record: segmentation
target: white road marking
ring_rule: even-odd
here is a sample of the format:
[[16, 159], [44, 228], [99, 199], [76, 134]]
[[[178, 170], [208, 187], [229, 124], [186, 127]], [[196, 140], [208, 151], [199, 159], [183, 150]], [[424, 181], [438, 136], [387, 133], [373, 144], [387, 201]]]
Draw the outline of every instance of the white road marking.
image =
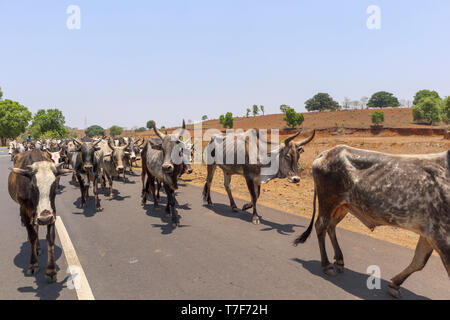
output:
[[[55, 224], [56, 228], [61, 244], [63, 250], [67, 261], [72, 278], [78, 278], [77, 281], [80, 285], [74, 286], [79, 300], [95, 300], [91, 289], [83, 269], [77, 255], [73, 245], [70, 239], [61, 217], [57, 216]], [[74, 273], [76, 269], [78, 272]]]

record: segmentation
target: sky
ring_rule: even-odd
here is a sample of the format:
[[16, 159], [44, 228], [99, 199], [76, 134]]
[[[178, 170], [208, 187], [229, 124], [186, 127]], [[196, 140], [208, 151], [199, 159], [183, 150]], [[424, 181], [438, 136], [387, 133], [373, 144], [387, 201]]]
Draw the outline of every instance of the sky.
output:
[[[319, 92], [326, 92], [341, 104], [345, 97], [356, 100], [382, 90], [392, 92], [400, 99], [412, 100], [416, 91], [426, 88], [436, 90], [443, 96], [450, 95], [450, 0], [388, 0], [384, 1], [346, 0], [339, 1], [285, 0], [162, 0], [158, 1], [54, 0], [0, 0], [0, 84], [5, 98], [20, 102], [34, 112], [42, 108], [58, 108], [62, 110], [68, 126], [80, 128], [95, 124], [108, 128], [114, 124], [125, 127], [144, 126], [151, 118], [159, 126], [178, 126], [183, 119], [197, 121], [205, 114], [211, 119], [230, 111], [236, 116], [243, 116], [247, 107], [257, 104], [265, 106], [266, 113], [279, 113], [280, 104], [292, 105], [297, 111], [305, 111], [304, 102]], [[367, 8], [371, 5], [380, 7], [380, 30], [369, 29]], [[80, 29], [69, 29], [66, 22], [71, 15], [66, 12], [71, 4], [80, 8]]]

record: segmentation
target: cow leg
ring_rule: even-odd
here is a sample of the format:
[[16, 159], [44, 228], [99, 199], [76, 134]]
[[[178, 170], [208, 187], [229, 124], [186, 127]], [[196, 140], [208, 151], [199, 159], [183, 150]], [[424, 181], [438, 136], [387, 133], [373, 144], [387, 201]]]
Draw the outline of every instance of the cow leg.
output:
[[113, 180], [111, 176], [110, 176], [108, 172], [105, 171], [106, 176], [108, 180], [109, 188], [109, 198], [112, 199], [113, 197]]
[[210, 194], [210, 190], [212, 182], [216, 168], [216, 165], [214, 164], [210, 164], [212, 165], [207, 165], [207, 176], [203, 191], [203, 200], [205, 203], [206, 201], [208, 205], [212, 205], [211, 197]]
[[401, 297], [400, 290], [400, 285], [414, 272], [422, 270], [432, 253], [433, 248], [425, 237], [421, 236], [420, 237], [416, 248], [414, 257], [410, 265], [398, 275], [391, 279], [391, 283], [388, 287], [389, 293], [393, 296], [397, 298]]
[[336, 272], [333, 265], [329, 262], [328, 257], [326, 252], [325, 241], [325, 237], [329, 226], [331, 215], [335, 210], [327, 204], [319, 194], [319, 213], [318, 218], [315, 223], [315, 227], [318, 239], [321, 258], [321, 264], [324, 273], [330, 276], [335, 276]]
[[233, 198], [231, 191], [230, 184], [232, 176], [224, 172], [224, 186], [226, 190], [230, 201], [230, 205], [232, 209], [233, 212], [237, 212], [238, 210], [237, 206]]
[[98, 180], [99, 178], [97, 174], [94, 178], [93, 187], [93, 191], [95, 199], [95, 203], [96, 211], [100, 212], [104, 210], [103, 209], [101, 206], [98, 194]]
[[344, 270], [344, 260], [343, 255], [338, 242], [336, 235], [336, 227], [339, 222], [344, 218], [347, 213], [345, 207], [339, 207], [335, 212], [332, 217], [327, 230], [329, 236], [334, 250], [335, 255], [334, 258], [335, 262], [334, 264], [338, 272], [342, 273]]
[[38, 239], [36, 246], [36, 252], [37, 256], [40, 256], [42, 252], [42, 250], [40, 246], [39, 239], [38, 230], [39, 232], [39, 226], [37, 225], [34, 226], [36, 234], [36, 235]]
[[176, 227], [178, 224], [178, 216], [175, 210], [175, 194], [174, 192], [168, 185], [164, 184], [165, 191], [167, 196], [166, 214], [170, 214], [172, 217], [172, 227]]
[[27, 231], [28, 235], [28, 239], [30, 244], [31, 251], [30, 256], [30, 263], [29, 267], [25, 270], [25, 275], [30, 276], [38, 273], [39, 269], [38, 261], [37, 256], [37, 242], [39, 241], [38, 236], [30, 218], [29, 219], [25, 209], [21, 207], [21, 215], [25, 214], [27, 217], [25, 224]]
[[147, 174], [146, 169], [143, 168], [141, 172], [142, 190], [141, 196], [142, 200], [141, 199], [141, 204], [143, 207], [146, 203], [148, 191], [149, 186], [148, 183], [149, 183], [148, 178], [146, 182], [146, 176]]
[[258, 185], [255, 184], [254, 181], [249, 178], [245, 178], [246, 180], [247, 186], [251, 196], [251, 199], [253, 208], [252, 223], [256, 225], [260, 224], [259, 216], [258, 216], [256, 208], [256, 204], [258, 196]]
[[46, 273], [46, 280], [49, 284], [50, 283], [56, 282], [57, 276], [56, 264], [55, 259], [54, 251], [55, 237], [55, 224], [53, 223], [47, 226], [47, 234], [46, 239], [47, 241], [48, 255]]
[[[158, 198], [159, 200], [159, 190], [160, 184], [161, 183], [157, 182], [158, 188], [158, 196], [155, 195], [155, 177], [150, 174], [148, 174], [147, 185], [147, 191], [149, 187], [150, 188], [152, 195], [155, 209], [159, 209]], [[169, 199], [169, 195], [168, 198], [166, 199]], [[167, 212], [167, 207], [166, 210]]]
[[77, 173], [76, 176], [76, 182], [77, 180], [80, 188], [81, 194], [81, 203], [80, 207], [83, 208], [86, 206], [85, 190], [84, 181], [80, 174]]
[[163, 184], [160, 181], [156, 180], [156, 186], [157, 188], [156, 199], [158, 199], [159, 201], [160, 197], [161, 184]]
[[[253, 207], [253, 203], [251, 202], [247, 202], [249, 203], [244, 204], [242, 208], [243, 211], [245, 211]], [[261, 186], [259, 184], [257, 187], [257, 197], [259, 200], [260, 190]]]

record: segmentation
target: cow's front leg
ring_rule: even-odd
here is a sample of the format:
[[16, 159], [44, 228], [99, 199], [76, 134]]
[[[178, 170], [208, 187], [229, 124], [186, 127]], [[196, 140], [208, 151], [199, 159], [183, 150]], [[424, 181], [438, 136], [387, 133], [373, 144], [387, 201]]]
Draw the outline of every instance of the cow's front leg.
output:
[[37, 274], [39, 270], [39, 268], [37, 256], [37, 243], [39, 240], [35, 229], [30, 220], [29, 219], [26, 223], [26, 228], [28, 233], [28, 237], [31, 249], [30, 259], [30, 263], [28, 268], [26, 269], [25, 274], [25, 275], [29, 276]]
[[80, 188], [81, 196], [81, 201], [80, 208], [84, 208], [86, 205], [85, 190], [84, 181], [80, 174], [76, 174], [76, 182], [77, 180]]
[[48, 256], [46, 272], [46, 280], [49, 284], [50, 283], [56, 282], [57, 278], [57, 274], [55, 258], [54, 252], [55, 236], [55, 224], [53, 223], [47, 226], [47, 236], [46, 236], [48, 252]]
[[98, 176], [95, 176], [93, 184], [93, 193], [94, 191], [95, 202], [96, 210], [99, 212], [103, 211], [103, 208], [101, 206], [98, 194]]
[[40, 256], [42, 254], [42, 250], [40, 246], [39, 239], [38, 230], [39, 232], [39, 227], [38, 225], [34, 225], [34, 230], [35, 228], [36, 235], [38, 239], [36, 246], [36, 252], [37, 256]]

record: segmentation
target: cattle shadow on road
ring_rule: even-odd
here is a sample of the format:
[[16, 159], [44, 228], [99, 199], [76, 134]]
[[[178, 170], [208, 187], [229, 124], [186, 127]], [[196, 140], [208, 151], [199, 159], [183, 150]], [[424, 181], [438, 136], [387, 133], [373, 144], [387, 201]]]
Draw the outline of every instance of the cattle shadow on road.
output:
[[[165, 210], [166, 203], [167, 199], [165, 196], [161, 196], [160, 200], [158, 202], [160, 206], [159, 209], [155, 209], [153, 202], [145, 204], [143, 207], [146, 212], [147, 216], [157, 218], [158, 218], [165, 224], [152, 224], [153, 227], [161, 229], [161, 234], [166, 235], [171, 234], [176, 228], [172, 227], [171, 216], [167, 216]], [[180, 224], [177, 228], [189, 227], [189, 225], [184, 225], [181, 223], [183, 217], [179, 214], [178, 209], [185, 211], [192, 210], [188, 203], [184, 204], [179, 204], [177, 201], [175, 208], [175, 212], [178, 216]]]
[[[45, 278], [45, 274], [47, 262], [47, 245], [45, 240], [41, 239], [39, 242], [43, 253], [38, 258], [39, 266], [40, 270], [37, 274], [29, 278], [35, 277], [35, 281], [36, 287], [31, 286], [19, 287], [17, 290], [22, 293], [34, 293], [36, 297], [42, 300], [55, 300], [60, 296], [60, 292], [65, 288], [67, 288], [66, 283], [69, 277], [68, 275], [62, 281], [58, 281], [54, 283], [48, 284]], [[29, 242], [24, 242], [21, 246], [20, 251], [14, 259], [14, 264], [23, 272], [25, 277], [25, 272], [29, 265], [30, 254], [31, 250]], [[58, 264], [58, 261], [62, 254], [62, 249], [56, 243], [54, 248], [55, 252], [55, 260], [57, 264], [57, 271], [60, 271]]]
[[[240, 219], [247, 222], [252, 223], [252, 214], [245, 211], [240, 210], [237, 212], [233, 212], [230, 206], [228, 205], [218, 203], [214, 203], [212, 206], [204, 205], [204, 207], [208, 208], [218, 214], [225, 217], [232, 218]], [[293, 228], [300, 227], [304, 228], [304, 226], [302, 225], [287, 223], [289, 224], [281, 224], [267, 220], [260, 216], [260, 225], [267, 226], [259, 231], [267, 231], [276, 230], [279, 234], [284, 235], [289, 235], [293, 233], [298, 232]]]
[[[328, 276], [323, 273], [320, 261], [314, 260], [306, 261], [298, 258], [294, 258], [291, 260], [300, 264], [313, 275], [320, 277], [330, 282], [351, 294], [365, 300], [397, 300], [388, 293], [388, 285], [391, 283], [381, 278], [381, 289], [375, 289], [371, 290], [367, 288], [367, 280], [370, 275], [362, 273], [345, 268], [344, 273], [339, 273], [335, 276]], [[403, 300], [429, 300], [429, 298], [416, 294], [413, 292], [402, 287], [401, 290]]]

